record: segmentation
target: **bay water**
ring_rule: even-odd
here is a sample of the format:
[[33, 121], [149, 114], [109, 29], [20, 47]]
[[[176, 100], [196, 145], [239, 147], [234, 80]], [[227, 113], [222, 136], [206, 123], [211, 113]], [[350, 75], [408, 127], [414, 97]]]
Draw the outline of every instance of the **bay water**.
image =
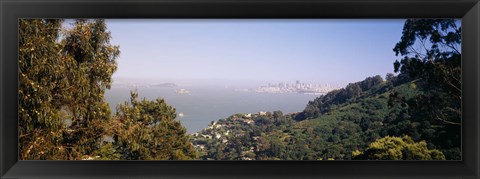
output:
[[130, 90], [137, 90], [140, 100], [144, 98], [151, 100], [158, 98], [163, 98], [167, 103], [175, 108], [178, 114], [183, 113], [176, 116], [186, 128], [189, 135], [207, 127], [210, 123], [237, 113], [243, 113], [245, 114], [280, 110], [285, 114], [293, 112], [298, 112], [303, 110], [309, 101], [314, 99], [320, 95], [293, 93], [258, 93], [253, 90], [242, 89], [242, 90], [225, 87], [206, 87], [198, 86], [188, 88], [189, 94], [178, 94], [176, 91], [182, 88], [172, 87], [145, 87], [130, 88], [132, 87], [124, 87], [112, 88], [105, 93], [107, 100], [114, 114], [116, 105], [130, 100]]

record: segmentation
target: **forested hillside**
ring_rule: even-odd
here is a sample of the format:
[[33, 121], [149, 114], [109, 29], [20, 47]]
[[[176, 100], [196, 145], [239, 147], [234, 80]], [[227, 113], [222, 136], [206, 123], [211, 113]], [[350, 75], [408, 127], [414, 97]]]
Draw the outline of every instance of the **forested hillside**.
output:
[[[350, 84], [342, 89], [332, 91], [309, 102], [303, 112], [296, 114], [281, 115], [281, 111], [265, 114], [246, 115], [238, 114], [214, 123], [208, 128], [194, 135], [193, 143], [199, 151], [202, 159], [232, 160], [340, 160], [361, 159], [384, 160], [392, 159], [397, 160], [461, 160], [461, 56], [459, 47], [461, 30], [453, 20], [442, 20], [428, 19], [426, 20], [407, 20], [404, 26], [403, 35], [393, 49], [402, 59], [393, 63], [394, 70], [399, 75], [387, 74], [384, 81], [381, 76], [369, 77], [362, 81]], [[417, 49], [418, 44], [423, 48]]]
[[[352, 83], [345, 88], [331, 92], [310, 102], [303, 113], [283, 115], [281, 111], [270, 112], [263, 114], [237, 114], [211, 124], [210, 127], [194, 135], [193, 142], [198, 148], [203, 159], [231, 160], [251, 159], [264, 160], [284, 159], [289, 160], [326, 160], [330, 159], [345, 160], [360, 158], [360, 154], [369, 149], [369, 145], [378, 139], [389, 136], [411, 136], [412, 140], [419, 141], [432, 138], [433, 131], [438, 130], [440, 126], [433, 126], [428, 122], [421, 123], [409, 120], [408, 109], [407, 105], [394, 105], [389, 98], [395, 96], [409, 100], [423, 93], [418, 89], [419, 81], [394, 85], [396, 76], [384, 81], [379, 75], [357, 83]], [[437, 145], [428, 140], [429, 149], [425, 148], [419, 151], [411, 152], [430, 152]], [[421, 155], [409, 158], [396, 158], [399, 159], [429, 159]], [[432, 157], [438, 159], [443, 159], [443, 155]], [[430, 136], [426, 131], [431, 131]], [[437, 149], [435, 153], [441, 153]]]

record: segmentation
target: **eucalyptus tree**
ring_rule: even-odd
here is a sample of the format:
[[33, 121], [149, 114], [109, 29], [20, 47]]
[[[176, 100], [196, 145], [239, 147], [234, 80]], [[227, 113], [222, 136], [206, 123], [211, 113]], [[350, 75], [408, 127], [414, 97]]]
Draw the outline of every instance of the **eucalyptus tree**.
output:
[[[395, 72], [399, 72], [399, 75], [410, 79], [408, 81], [416, 83], [416, 87], [422, 90], [422, 94], [408, 101], [403, 100], [404, 103], [409, 105], [408, 112], [412, 115], [410, 119], [413, 123], [421, 124], [415, 130], [419, 130], [421, 135], [419, 137], [434, 145], [444, 152], [448, 159], [460, 159], [461, 131], [462, 118], [461, 117], [462, 86], [461, 63], [461, 25], [454, 19], [408, 19], [405, 23], [400, 41], [395, 46], [393, 50], [397, 56], [401, 56], [401, 61], [397, 60], [394, 64], [394, 68]], [[390, 100], [403, 102], [399, 98]]]
[[115, 60], [120, 52], [118, 46], [111, 45], [109, 41], [110, 35], [103, 20], [76, 20], [71, 29], [62, 27], [62, 19], [21, 19], [19, 23], [19, 134], [20, 159], [82, 159], [91, 158], [99, 149], [103, 134], [103, 124], [110, 120], [110, 111], [104, 96], [105, 89], [109, 88], [112, 81], [111, 77], [117, 68]]

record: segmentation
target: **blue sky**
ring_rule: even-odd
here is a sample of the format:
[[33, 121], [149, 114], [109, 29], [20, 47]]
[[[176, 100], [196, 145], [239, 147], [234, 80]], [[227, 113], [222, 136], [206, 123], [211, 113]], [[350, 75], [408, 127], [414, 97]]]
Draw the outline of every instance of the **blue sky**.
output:
[[380, 75], [384, 77], [386, 73], [393, 73], [393, 63], [397, 58], [392, 50], [394, 45], [400, 40], [404, 19], [374, 20], [276, 20], [268, 19], [236, 20], [232, 19], [224, 20], [205, 19], [201, 20], [175, 19], [167, 20], [107, 19], [107, 26], [112, 35], [111, 44], [120, 46], [121, 53], [118, 59], [118, 69], [113, 76], [114, 80], [120, 78], [199, 79], [252, 80], [278, 82], [282, 81], [291, 82], [298, 80], [314, 83], [332, 83], [345, 84], [362, 80], [369, 76]]

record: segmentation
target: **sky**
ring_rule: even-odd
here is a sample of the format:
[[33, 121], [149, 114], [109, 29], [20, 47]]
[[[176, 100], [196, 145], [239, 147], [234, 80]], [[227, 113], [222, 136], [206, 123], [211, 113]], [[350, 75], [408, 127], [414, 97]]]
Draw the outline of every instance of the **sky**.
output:
[[404, 19], [355, 20], [323, 19], [298, 20], [290, 19], [253, 19], [249, 20], [233, 19], [153, 19], [149, 20], [129, 19], [106, 19], [107, 27], [111, 34], [111, 44], [120, 46], [121, 55], [117, 60], [118, 68], [113, 77], [115, 84], [115, 79], [127, 78], [140, 79], [189, 79], [250, 80], [276, 82], [293, 82], [297, 80], [312, 83], [330, 83], [345, 84], [362, 80], [370, 76], [379, 75], [383, 77], [388, 73], [393, 73], [393, 62], [401, 57], [396, 57], [392, 49], [401, 38]]

